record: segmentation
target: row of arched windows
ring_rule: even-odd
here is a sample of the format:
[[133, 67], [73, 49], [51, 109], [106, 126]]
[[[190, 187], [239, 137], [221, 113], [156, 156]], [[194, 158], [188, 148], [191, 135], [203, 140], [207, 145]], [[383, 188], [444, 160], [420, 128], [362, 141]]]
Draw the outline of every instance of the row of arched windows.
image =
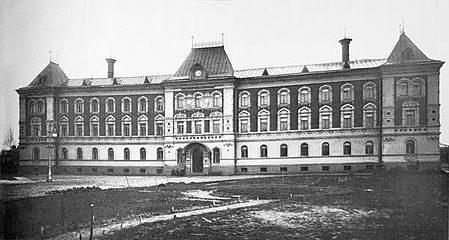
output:
[[28, 107], [29, 111], [28, 112], [32, 114], [41, 114], [45, 112], [45, 103], [43, 99], [37, 99], [39, 100], [31, 99], [28, 103]]
[[178, 109], [193, 109], [193, 108], [197, 109], [206, 108], [217, 108], [222, 107], [222, 95], [220, 91], [215, 91], [211, 93], [205, 93], [197, 92], [192, 95], [190, 94], [179, 93], [175, 95], [175, 108]]
[[[91, 153], [90, 159], [93, 160], [99, 160], [99, 152], [98, 148], [92, 148]], [[163, 160], [164, 158], [164, 152], [163, 150], [160, 146], [156, 151], [156, 160]], [[123, 159], [126, 160], [131, 160], [131, 153], [129, 148], [124, 148], [123, 153]], [[76, 153], [76, 159], [79, 160], [84, 160], [83, 152], [83, 148], [77, 148]], [[145, 148], [141, 148], [140, 151], [140, 160], [147, 160], [147, 152]], [[115, 160], [115, 156], [114, 149], [109, 147], [108, 152], [108, 160]], [[68, 152], [67, 148], [62, 148], [61, 152], [62, 154], [61, 156], [63, 160], [68, 160]]]
[[[121, 98], [121, 111], [125, 113], [130, 113], [132, 110], [132, 99], [128, 97]], [[105, 113], [112, 113], [116, 112], [116, 100], [111, 97], [105, 100]], [[138, 97], [138, 112], [148, 112], [148, 98], [144, 96]], [[92, 98], [89, 102], [89, 113], [99, 113], [100, 111], [99, 98]], [[164, 111], [164, 96], [157, 96], [154, 100], [154, 108], [156, 112]], [[84, 113], [84, 99], [79, 98], [74, 101], [74, 113]], [[59, 102], [59, 112], [66, 115], [69, 111], [69, 104], [67, 99], [61, 99]]]
[[[365, 155], [374, 155], [374, 145], [372, 141], [367, 141], [365, 144]], [[330, 156], [330, 146], [328, 142], [324, 142], [321, 146], [321, 156]], [[309, 145], [306, 143], [302, 143], [300, 146], [300, 156], [305, 157], [309, 156]], [[279, 149], [280, 157], [288, 157], [288, 148], [287, 144], [281, 144]], [[343, 142], [343, 155], [351, 155], [351, 151], [352, 151], [350, 142]], [[259, 151], [259, 157], [268, 157], [268, 149], [266, 145], [261, 145]], [[248, 148], [245, 144], [241, 148], [241, 158], [248, 158]]]
[[425, 81], [421, 78], [415, 78], [411, 80], [404, 78], [401, 79], [396, 82], [396, 94], [398, 97], [415, 96], [424, 96], [425, 94]]
[[[347, 83], [340, 87], [340, 97], [341, 102], [352, 102], [354, 99], [354, 85]], [[279, 107], [290, 105], [290, 89], [286, 88], [280, 88], [277, 93], [277, 103]], [[332, 102], [332, 87], [328, 85], [324, 85], [319, 88], [319, 97], [318, 101], [321, 103], [328, 103]], [[371, 100], [376, 98], [376, 84], [372, 82], [368, 82], [363, 85], [363, 99], [367, 100]], [[311, 89], [305, 86], [298, 89], [298, 104], [308, 104], [312, 101], [311, 96]], [[270, 94], [269, 90], [263, 89], [257, 93], [258, 101], [258, 106], [262, 107], [270, 105]], [[239, 93], [239, 106], [242, 108], [250, 107], [250, 93], [247, 91], [243, 91]]]

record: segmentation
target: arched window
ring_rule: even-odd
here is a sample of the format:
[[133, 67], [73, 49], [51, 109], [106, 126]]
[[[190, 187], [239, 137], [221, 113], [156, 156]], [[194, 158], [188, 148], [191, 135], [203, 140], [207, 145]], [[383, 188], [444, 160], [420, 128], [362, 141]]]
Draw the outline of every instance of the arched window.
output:
[[99, 100], [96, 98], [92, 98], [90, 101], [90, 112], [93, 113], [98, 113], [99, 111]]
[[370, 102], [363, 107], [363, 118], [364, 126], [367, 128], [371, 128], [375, 126], [376, 126], [376, 106]]
[[408, 96], [409, 86], [410, 81], [407, 79], [402, 79], [398, 81], [396, 87], [396, 92], [397, 96], [401, 97], [406, 96]]
[[36, 104], [35, 100], [30, 100], [29, 103], [29, 112], [33, 114], [34, 113], [36, 113]]
[[99, 120], [97, 116], [93, 116], [92, 118], [91, 116], [90, 123], [90, 136], [99, 136]]
[[278, 91], [278, 105], [280, 106], [284, 106], [290, 104], [290, 90], [286, 88], [283, 88]]
[[270, 102], [269, 95], [269, 91], [266, 90], [262, 90], [258, 92], [258, 105], [259, 107], [263, 107], [268, 106]]
[[164, 111], [164, 98], [161, 96], [159, 96], [155, 98], [155, 110], [158, 111]]
[[114, 160], [114, 152], [113, 148], [109, 148], [108, 151], [108, 160]]
[[330, 150], [329, 143], [325, 142], [324, 142], [321, 147], [322, 156], [329, 156], [330, 152]]
[[64, 116], [60, 118], [59, 123], [59, 130], [60, 128], [59, 132], [61, 137], [65, 137], [68, 136], [68, 127], [69, 129], [68, 121], [67, 117]]
[[311, 119], [311, 110], [307, 107], [302, 107], [302, 108], [298, 110], [298, 122], [299, 126], [298, 129], [301, 130], [306, 130], [310, 129]]
[[267, 157], [267, 146], [265, 145], [261, 145], [260, 150], [260, 157]]
[[145, 115], [141, 115], [138, 119], [138, 130], [139, 136], [145, 136], [147, 135], [148, 123], [148, 119]]
[[290, 113], [288, 109], [284, 108], [278, 111], [278, 130], [281, 131], [288, 131], [290, 128]]
[[368, 155], [372, 155], [374, 154], [373, 143], [372, 141], [367, 141], [365, 144], [365, 154]]
[[158, 148], [157, 149], [157, 160], [163, 160], [164, 156], [164, 153], [162, 148], [160, 147]]
[[62, 148], [62, 159], [64, 160], [68, 160], [68, 152], [67, 148]]
[[245, 111], [243, 111], [239, 113], [239, 127], [240, 133], [248, 133], [250, 130], [250, 116], [249, 112]]
[[203, 96], [201, 93], [196, 93], [192, 96], [194, 96], [194, 107], [197, 108], [202, 108], [203, 98], [202, 100]]
[[324, 85], [319, 88], [319, 99], [320, 103], [328, 103], [332, 101], [332, 88], [328, 85]]
[[349, 142], [344, 142], [343, 147], [343, 154], [346, 155], [351, 155], [351, 143]]
[[377, 98], [376, 97], [376, 84], [372, 82], [368, 82], [363, 85], [363, 97], [365, 100], [369, 100]]
[[83, 159], [83, 155], [82, 148], [77, 148], [77, 160], [82, 160]]
[[155, 132], [157, 136], [161, 136], [164, 135], [164, 117], [161, 115], [159, 115], [155, 117], [155, 130], [156, 130]]
[[309, 104], [311, 99], [310, 97], [311, 91], [309, 87], [302, 87], [298, 89], [298, 103], [301, 104]]
[[130, 160], [130, 152], [129, 148], [125, 148], [124, 151], [124, 160]]
[[341, 127], [344, 128], [352, 128], [354, 124], [354, 107], [351, 105], [347, 104], [341, 107]]
[[418, 102], [412, 101], [406, 101], [408, 102], [404, 102], [402, 106], [402, 110], [403, 122], [402, 122], [404, 126], [412, 126], [419, 125], [419, 106]]
[[261, 132], [267, 132], [269, 128], [270, 119], [270, 115], [268, 111], [266, 110], [260, 110], [258, 114], [258, 131]]
[[320, 123], [320, 129], [327, 129], [331, 128], [332, 124], [332, 108], [328, 106], [324, 105], [326, 106], [322, 106], [319, 110], [320, 120], [319, 125]]
[[43, 100], [38, 100], [37, 103], [37, 113], [43, 113], [44, 111], [44, 104]]
[[31, 130], [32, 130], [31, 132], [32, 136], [41, 136], [41, 119], [36, 117], [31, 120]]
[[301, 156], [308, 156], [309, 154], [308, 144], [304, 143], [302, 143], [300, 147]]
[[220, 157], [220, 152], [219, 148], [214, 148], [213, 151], [213, 163], [217, 163], [216, 164], [220, 163], [221, 155]]
[[240, 107], [245, 108], [250, 106], [250, 94], [246, 91], [244, 91], [239, 94], [239, 99]]
[[341, 86], [341, 102], [350, 102], [354, 100], [354, 92], [353, 90], [354, 88], [352, 84], [348, 84], [348, 83]]
[[124, 116], [122, 119], [122, 136], [131, 136], [131, 118], [128, 116]]
[[131, 99], [127, 97], [123, 98], [122, 99], [122, 112], [128, 113], [132, 111], [131, 104]]
[[407, 140], [406, 143], [406, 154], [415, 154], [415, 141], [413, 140]]
[[36, 148], [33, 148], [33, 160], [38, 161], [40, 160], [40, 149], [38, 147], [34, 147]]
[[248, 147], [245, 145], [244, 144], [241, 148], [241, 158], [248, 158]]
[[[222, 130], [222, 126], [221, 128], [222, 122], [222, 113], [217, 111], [215, 112], [210, 113], [210, 120], [212, 124], [212, 132], [215, 133], [220, 133]], [[207, 132], [207, 127], [205, 123], [205, 127], [204, 131]]]
[[107, 113], [111, 113], [115, 112], [115, 99], [113, 98], [108, 98], [106, 101], [106, 111]]
[[419, 78], [414, 78], [411, 83], [411, 87], [410, 92], [411, 90], [411, 95], [416, 96], [420, 96], [425, 95], [425, 83], [423, 79]]
[[97, 148], [93, 148], [92, 151], [92, 160], [98, 160], [98, 149]]
[[223, 106], [222, 105], [222, 97], [220, 92], [216, 91], [215, 90], [212, 94], [213, 100], [213, 106], [214, 108], [219, 107]]
[[115, 118], [112, 116], [108, 116], [110, 117], [107, 117], [105, 122], [106, 126], [106, 135], [109, 136], [115, 136]]
[[66, 99], [61, 99], [59, 105], [59, 109], [60, 113], [65, 114], [69, 113], [68, 112], [68, 100]]
[[185, 95], [181, 93], [178, 93], [175, 98], [176, 99], [175, 102], [175, 108], [177, 109], [181, 109], [185, 108]]
[[145, 148], [141, 148], [140, 151], [140, 160], [146, 160], [146, 149]]
[[145, 97], [143, 96], [138, 99], [138, 103], [139, 107], [138, 105], [139, 112], [147, 112], [148, 104], [148, 99]]
[[280, 156], [283, 157], [287, 157], [288, 153], [288, 148], [286, 144], [281, 144], [280, 149]]
[[75, 132], [75, 136], [81, 137], [79, 136], [84, 136], [84, 119], [80, 116], [78, 116], [75, 120], [75, 127], [74, 125]]
[[75, 100], [75, 113], [78, 113], [79, 114], [84, 112], [84, 101], [81, 99], [79, 98]]

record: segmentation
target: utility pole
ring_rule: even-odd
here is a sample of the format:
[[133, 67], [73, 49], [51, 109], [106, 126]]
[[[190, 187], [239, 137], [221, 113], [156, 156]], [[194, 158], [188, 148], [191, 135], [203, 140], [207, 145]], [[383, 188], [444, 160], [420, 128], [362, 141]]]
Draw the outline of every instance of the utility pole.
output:
[[93, 240], [93, 232], [94, 218], [93, 207], [94, 209], [94, 204], [93, 202], [90, 206], [91, 213], [91, 217], [90, 221], [91, 219], [90, 228], [90, 235], [89, 240]]

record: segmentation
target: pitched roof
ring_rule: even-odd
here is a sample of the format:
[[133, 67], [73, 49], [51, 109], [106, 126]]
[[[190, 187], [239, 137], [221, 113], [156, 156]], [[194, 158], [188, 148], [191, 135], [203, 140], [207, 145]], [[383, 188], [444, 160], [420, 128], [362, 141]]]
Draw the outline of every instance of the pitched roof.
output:
[[61, 85], [68, 80], [68, 78], [64, 72], [59, 66], [59, 65], [55, 63], [50, 61], [50, 62], [38, 75], [28, 86], [59, 86]]
[[97, 86], [120, 85], [128, 85], [151, 84], [158, 84], [171, 77], [173, 74], [167, 74], [163, 75], [153, 75], [145, 76], [123, 77], [118, 77], [113, 79], [111, 78], [89, 78], [69, 79], [62, 85], [67, 86]]
[[433, 61], [427, 57], [406, 35], [404, 34], [406, 33], [402, 33], [392, 52], [390, 54], [387, 60], [386, 64], [399, 63], [405, 62], [428, 61]]
[[205, 69], [208, 76], [211, 77], [232, 77], [234, 74], [234, 70], [230, 61], [224, 49], [224, 46], [217, 46], [213, 47], [192, 48], [191, 52], [177, 71], [173, 76], [175, 78], [189, 77], [192, 66], [196, 65], [200, 65]]

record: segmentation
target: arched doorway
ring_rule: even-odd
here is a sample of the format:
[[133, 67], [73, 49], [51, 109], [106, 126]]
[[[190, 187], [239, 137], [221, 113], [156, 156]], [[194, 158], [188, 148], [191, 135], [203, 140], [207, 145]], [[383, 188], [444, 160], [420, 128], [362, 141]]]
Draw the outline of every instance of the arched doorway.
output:
[[203, 172], [203, 152], [198, 148], [194, 148], [192, 151], [192, 172], [196, 173]]

